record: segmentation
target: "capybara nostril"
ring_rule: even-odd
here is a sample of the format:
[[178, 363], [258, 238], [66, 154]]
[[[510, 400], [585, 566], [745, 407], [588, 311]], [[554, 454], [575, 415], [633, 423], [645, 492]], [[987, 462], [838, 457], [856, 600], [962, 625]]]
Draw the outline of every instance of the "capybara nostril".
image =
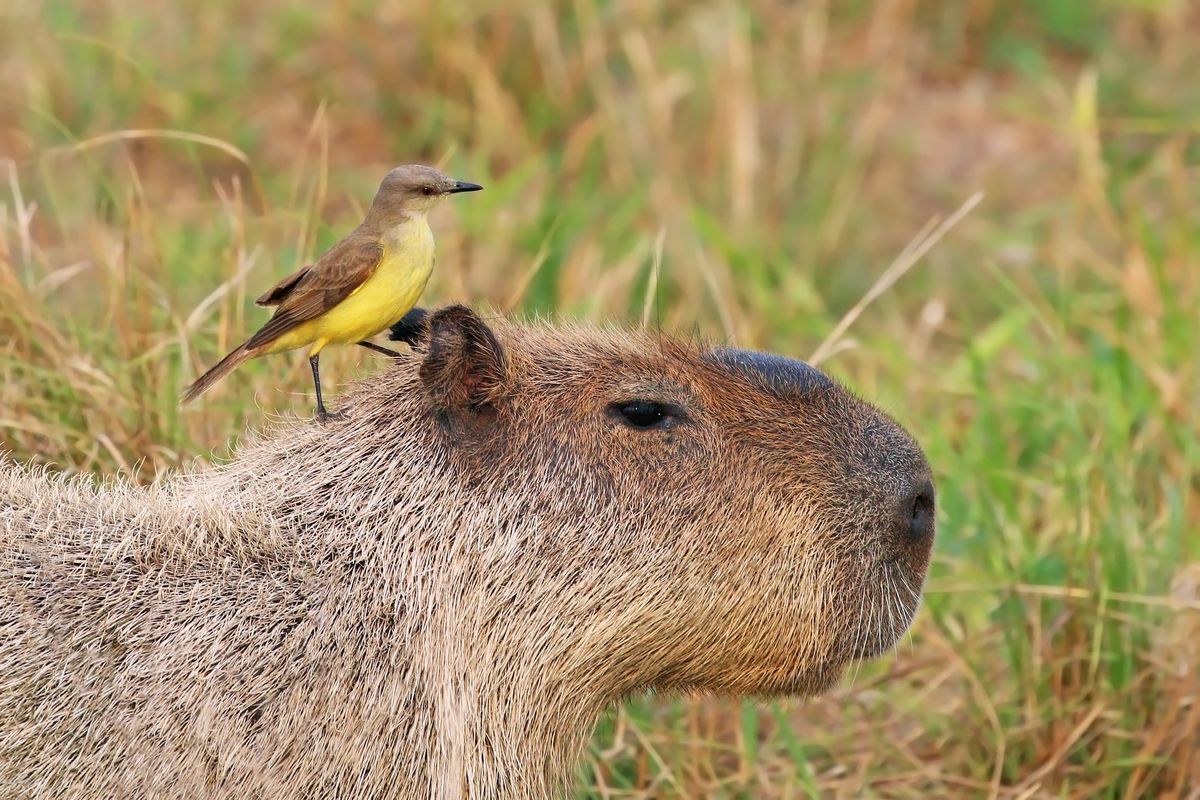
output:
[[908, 541], [919, 543], [927, 541], [931, 536], [934, 530], [935, 496], [934, 486], [930, 480], [925, 480], [906, 496], [901, 508], [904, 531]]

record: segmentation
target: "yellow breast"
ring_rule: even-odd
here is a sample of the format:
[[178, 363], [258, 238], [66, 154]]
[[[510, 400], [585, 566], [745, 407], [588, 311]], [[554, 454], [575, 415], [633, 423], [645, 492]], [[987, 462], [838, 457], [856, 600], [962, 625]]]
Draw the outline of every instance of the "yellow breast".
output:
[[291, 349], [311, 343], [308, 354], [315, 355], [328, 344], [353, 344], [375, 335], [399, 321], [416, 304], [424, 289], [434, 266], [435, 250], [432, 232], [425, 217], [421, 216], [412, 218], [388, 232], [383, 238], [384, 256], [374, 272], [362, 285], [341, 302], [320, 317], [298, 327], [280, 339], [280, 349]]

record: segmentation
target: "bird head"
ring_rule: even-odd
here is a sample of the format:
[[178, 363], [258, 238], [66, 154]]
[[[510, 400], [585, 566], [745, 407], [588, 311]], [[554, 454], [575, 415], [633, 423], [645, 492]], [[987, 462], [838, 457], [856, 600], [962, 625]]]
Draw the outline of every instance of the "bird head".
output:
[[403, 165], [395, 168], [388, 172], [381, 183], [372, 204], [368, 217], [385, 227], [397, 224], [408, 216], [425, 214], [451, 194], [482, 190], [480, 185], [453, 179], [436, 169], [422, 165]]

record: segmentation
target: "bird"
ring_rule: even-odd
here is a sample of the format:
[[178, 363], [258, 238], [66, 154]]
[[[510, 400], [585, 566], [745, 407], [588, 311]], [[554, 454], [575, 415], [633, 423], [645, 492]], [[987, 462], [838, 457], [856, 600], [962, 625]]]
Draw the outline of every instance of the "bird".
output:
[[367, 339], [400, 322], [420, 298], [435, 265], [435, 243], [426, 215], [451, 194], [482, 190], [481, 185], [453, 179], [432, 167], [414, 164], [395, 167], [383, 178], [363, 222], [315, 261], [281, 280], [254, 301], [260, 307], [275, 307], [275, 313], [260, 329], [192, 383], [181, 396], [181, 405], [191, 402], [245, 361], [260, 356], [307, 347], [316, 397], [316, 416], [319, 422], [344, 418], [345, 413], [329, 413], [323, 402], [319, 370], [319, 355], [328, 344], [355, 344], [392, 357], [400, 355]]

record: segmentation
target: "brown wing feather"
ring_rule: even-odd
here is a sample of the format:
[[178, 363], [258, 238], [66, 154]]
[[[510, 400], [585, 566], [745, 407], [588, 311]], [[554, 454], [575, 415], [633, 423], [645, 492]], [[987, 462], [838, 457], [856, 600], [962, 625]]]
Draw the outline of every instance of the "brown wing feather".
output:
[[280, 305], [297, 285], [308, 273], [312, 269], [312, 265], [306, 265], [280, 281], [255, 300], [256, 305], [266, 307]]
[[372, 275], [383, 257], [383, 249], [378, 240], [368, 234], [355, 232], [332, 248], [301, 277], [282, 300], [272, 318], [248, 340], [246, 347], [253, 349], [269, 343], [298, 325], [316, 318], [341, 302]]

